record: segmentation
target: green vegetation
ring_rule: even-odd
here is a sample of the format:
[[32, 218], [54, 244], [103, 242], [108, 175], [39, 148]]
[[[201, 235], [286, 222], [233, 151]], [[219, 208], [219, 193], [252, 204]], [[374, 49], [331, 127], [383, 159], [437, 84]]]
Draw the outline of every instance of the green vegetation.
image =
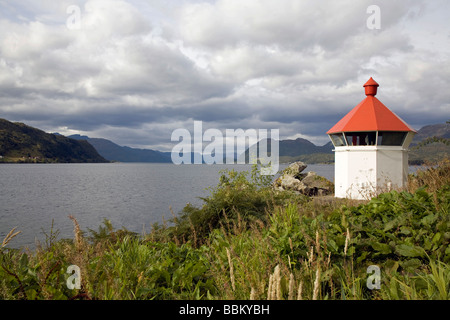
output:
[[[447, 159], [437, 167], [422, 170], [411, 176], [407, 190], [384, 193], [368, 201], [355, 201], [343, 199], [311, 198], [290, 193], [274, 191], [270, 186], [271, 180], [254, 172], [248, 173], [224, 172], [217, 187], [212, 188], [202, 207], [187, 206], [179, 216], [173, 218], [169, 226], [155, 225], [151, 234], [138, 235], [123, 229], [117, 230], [106, 220], [98, 230], [81, 231], [75, 218], [71, 217], [74, 223], [74, 240], [57, 240], [57, 232], [51, 229], [44, 244], [37, 247], [36, 251], [8, 249], [8, 243], [17, 233], [13, 229], [1, 244], [0, 255], [0, 299], [338, 299], [450, 299], [450, 293], [450, 169], [450, 163]], [[81, 271], [81, 289], [68, 289], [66, 283], [69, 276], [66, 272], [69, 265], [77, 265]], [[381, 288], [370, 290], [366, 285], [370, 275], [367, 271], [370, 265], [379, 266]]]
[[206, 243], [209, 233], [213, 230], [222, 227], [229, 233], [232, 222], [239, 221], [250, 223], [258, 221], [263, 223], [267, 223], [268, 212], [273, 211], [275, 207], [295, 203], [303, 204], [309, 201], [308, 197], [288, 192], [275, 192], [271, 186], [272, 176], [259, 175], [258, 167], [254, 166], [250, 175], [248, 172], [222, 171], [219, 183], [216, 187], [210, 188], [210, 196], [202, 199], [205, 204], [200, 208], [187, 204], [178, 217], [174, 217], [171, 221], [175, 226], [161, 230], [161, 226], [155, 225], [153, 230], [160, 230], [153, 233], [153, 237], [174, 239], [180, 242], [191, 241], [194, 245]]

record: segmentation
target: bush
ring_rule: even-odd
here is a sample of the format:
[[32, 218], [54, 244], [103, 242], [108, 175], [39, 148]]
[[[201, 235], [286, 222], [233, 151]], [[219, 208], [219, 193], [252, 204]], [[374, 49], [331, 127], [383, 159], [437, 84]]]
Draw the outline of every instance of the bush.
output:
[[258, 168], [255, 165], [250, 175], [248, 172], [222, 171], [218, 186], [210, 188], [210, 196], [202, 198], [204, 204], [199, 208], [189, 204], [185, 206], [179, 216], [170, 221], [175, 225], [167, 230], [169, 238], [175, 238], [182, 241], [192, 240], [196, 244], [202, 244], [210, 232], [215, 229], [223, 226], [228, 231], [231, 225], [239, 221], [243, 221], [247, 222], [259, 220], [265, 223], [268, 217], [267, 213], [273, 210], [275, 206], [282, 206], [290, 202], [303, 203], [310, 201], [308, 197], [288, 192], [276, 192], [272, 187], [272, 176], [264, 176], [259, 174]]
[[95, 271], [95, 282], [93, 290], [94, 296], [101, 299], [201, 299], [216, 293], [213, 285], [213, 281], [208, 275], [209, 263], [200, 250], [194, 248], [188, 243], [178, 246], [172, 242], [162, 243], [149, 242], [126, 236], [118, 242], [114, 247], [110, 247], [101, 258], [91, 262], [91, 269]]
[[[385, 193], [373, 199], [368, 203], [357, 207], [343, 208], [342, 213], [335, 217], [335, 222], [340, 222], [343, 228], [349, 227], [352, 231], [352, 249], [355, 254], [357, 263], [366, 260], [377, 262], [392, 259], [400, 261], [400, 266], [407, 267], [419, 265], [428, 258], [450, 262], [450, 251], [449, 247], [450, 235], [450, 217], [448, 213], [448, 208], [442, 207], [438, 210], [433, 199], [433, 195], [426, 192], [424, 188], [420, 188], [414, 193], [393, 191], [389, 193]], [[450, 193], [448, 186], [439, 189], [440, 199], [448, 204]]]

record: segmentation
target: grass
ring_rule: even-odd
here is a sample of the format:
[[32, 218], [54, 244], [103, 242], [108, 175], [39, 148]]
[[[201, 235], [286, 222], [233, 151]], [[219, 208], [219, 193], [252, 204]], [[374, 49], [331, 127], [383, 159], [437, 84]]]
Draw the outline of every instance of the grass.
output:
[[[3, 240], [0, 250], [0, 299], [196, 299], [319, 300], [323, 299], [348, 300], [408, 299], [421, 300], [450, 299], [450, 219], [449, 215], [450, 181], [449, 160], [431, 168], [423, 168], [410, 177], [407, 189], [383, 193], [367, 201], [355, 201], [343, 199], [323, 201], [287, 192], [275, 192], [267, 177], [258, 176], [257, 171], [250, 173], [224, 172], [217, 186], [213, 188], [201, 207], [186, 207], [180, 215], [174, 216], [170, 226], [155, 225], [151, 234], [139, 235], [123, 229], [116, 230], [107, 219], [97, 230], [82, 231], [75, 217], [70, 217], [74, 225], [74, 239], [57, 239], [58, 232], [52, 227], [45, 242], [32, 251], [25, 249], [8, 249], [8, 242], [20, 234], [13, 229]], [[81, 272], [81, 289], [68, 289], [67, 282], [70, 275], [66, 271], [70, 265], [77, 265]], [[379, 266], [381, 288], [370, 290], [367, 285], [369, 277], [368, 266]]]

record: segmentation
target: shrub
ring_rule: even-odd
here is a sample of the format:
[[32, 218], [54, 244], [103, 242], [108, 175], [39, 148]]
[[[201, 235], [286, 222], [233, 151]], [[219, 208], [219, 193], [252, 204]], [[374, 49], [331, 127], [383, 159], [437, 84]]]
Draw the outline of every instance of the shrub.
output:
[[[356, 256], [356, 261], [360, 262], [365, 260], [376, 261], [391, 259], [399, 260], [401, 266], [406, 268], [418, 265], [429, 256], [433, 259], [438, 259], [448, 263], [450, 259], [449, 243], [450, 239], [450, 217], [446, 208], [442, 207], [438, 210], [433, 200], [433, 195], [426, 192], [424, 188], [420, 188], [414, 193], [393, 191], [389, 193], [384, 193], [373, 199], [368, 203], [355, 207], [343, 208], [342, 212], [335, 217], [335, 222], [340, 222], [343, 228], [349, 227], [352, 231], [352, 249]], [[442, 200], [447, 203], [450, 197], [450, 191], [447, 185], [438, 191]]]
[[224, 226], [227, 230], [232, 223], [241, 220], [248, 222], [258, 220], [265, 222], [267, 221], [267, 212], [273, 210], [274, 207], [287, 204], [291, 202], [302, 203], [309, 201], [308, 197], [288, 192], [278, 192], [273, 189], [271, 184], [273, 177], [260, 175], [255, 165], [250, 175], [248, 172], [222, 171], [218, 186], [210, 188], [210, 195], [202, 199], [204, 204], [199, 208], [189, 204], [185, 206], [179, 216], [170, 221], [175, 225], [167, 230], [170, 238], [176, 238], [183, 241], [192, 240], [195, 244], [204, 242], [211, 230]]

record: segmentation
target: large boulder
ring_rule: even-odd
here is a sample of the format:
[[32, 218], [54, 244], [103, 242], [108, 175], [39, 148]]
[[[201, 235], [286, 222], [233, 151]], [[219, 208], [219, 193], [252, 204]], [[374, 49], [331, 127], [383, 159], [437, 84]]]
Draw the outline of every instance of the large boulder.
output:
[[291, 164], [284, 170], [279, 178], [274, 181], [274, 188], [280, 191], [289, 190], [310, 196], [321, 196], [328, 195], [334, 192], [334, 187], [333, 183], [325, 178], [318, 175], [314, 172], [302, 173], [306, 168], [308, 166], [304, 163], [299, 161]]
[[304, 163], [300, 161], [290, 164], [287, 168], [284, 169], [282, 173], [283, 175], [287, 175], [295, 177], [300, 177], [302, 171], [307, 168], [307, 165]]
[[287, 189], [293, 190], [297, 190], [297, 191], [301, 190], [305, 188], [305, 186], [300, 180], [293, 177], [293, 176], [285, 175], [280, 181], [280, 187], [285, 190], [289, 190]]

